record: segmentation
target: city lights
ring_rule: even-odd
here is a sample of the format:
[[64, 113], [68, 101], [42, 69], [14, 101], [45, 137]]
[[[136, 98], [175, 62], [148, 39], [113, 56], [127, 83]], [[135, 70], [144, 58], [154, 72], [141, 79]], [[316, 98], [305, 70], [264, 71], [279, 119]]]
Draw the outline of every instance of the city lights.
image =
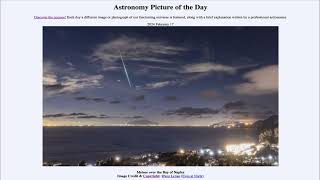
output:
[[200, 154], [204, 155], [202, 154], [204, 154], [204, 150], [202, 149], [200, 149]]
[[185, 152], [185, 150], [183, 149], [179, 149], [179, 151], [177, 151], [181, 154], [184, 154]]
[[205, 155], [214, 156], [214, 151], [208, 147], [203, 147], [205, 148], [201, 148], [199, 151], [199, 153], [201, 156]]
[[[131, 157], [118, 155], [108, 159], [98, 161], [96, 164], [85, 163], [81, 162], [81, 164], [85, 164], [87, 166], [102, 166], [123, 165], [154, 166], [164, 166], [171, 165], [174, 163], [188, 165], [191, 163], [198, 165], [209, 166], [232, 165], [249, 165], [278, 166], [278, 157], [276, 152], [268, 150], [264, 152], [266, 144], [259, 144], [255, 145], [252, 143], [242, 143], [240, 144], [229, 144], [226, 146], [226, 150], [221, 149], [207, 146], [197, 150], [179, 148], [175, 153], [148, 153], [136, 155]], [[45, 164], [48, 166], [64, 166], [61, 162], [50, 162]], [[262, 151], [258, 152], [256, 150], [258, 145], [261, 146]]]
[[212, 152], [211, 150], [209, 153], [210, 156], [213, 156], [214, 154], [213, 150]]
[[95, 166], [93, 164], [89, 163], [87, 163], [87, 166]]
[[239, 144], [230, 144], [226, 145], [226, 150], [228, 153], [232, 153], [233, 154], [238, 155], [242, 153], [247, 150], [249, 150], [252, 146], [256, 145], [253, 143], [243, 143]]
[[265, 146], [263, 144], [259, 144], [255, 146], [257, 151], [259, 151]]
[[121, 157], [119, 156], [115, 156], [115, 158], [114, 158], [116, 162], [120, 162], [121, 161]]

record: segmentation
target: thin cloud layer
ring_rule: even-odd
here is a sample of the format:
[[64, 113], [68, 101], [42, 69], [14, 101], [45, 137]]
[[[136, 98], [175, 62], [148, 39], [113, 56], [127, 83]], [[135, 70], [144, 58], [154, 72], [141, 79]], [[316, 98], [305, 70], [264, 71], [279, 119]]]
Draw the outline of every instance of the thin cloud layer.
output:
[[134, 101], [144, 101], [145, 100], [145, 96], [143, 95], [139, 95], [134, 97]]
[[232, 112], [232, 118], [237, 119], [254, 119], [259, 120], [264, 119], [271, 116], [272, 115], [277, 114], [272, 111], [268, 110], [262, 111], [263, 110], [259, 111], [236, 111]]
[[223, 105], [222, 109], [225, 110], [229, 111], [234, 110], [239, 110], [247, 108], [248, 105], [245, 102], [241, 101], [230, 101], [232, 102], [228, 102]]
[[219, 113], [219, 110], [208, 108], [202, 108], [186, 107], [182, 107], [175, 110], [170, 110], [165, 112], [166, 115], [172, 115], [189, 116], [196, 116], [210, 114], [215, 114]]
[[108, 103], [112, 104], [120, 104], [122, 102], [119, 100], [113, 100]]
[[236, 72], [236, 68], [234, 67], [221, 64], [212, 63], [208, 62], [204, 62], [206, 63], [188, 64], [184, 66], [183, 67], [181, 72], [184, 73], [196, 73], [213, 72], [222, 72], [229, 73], [231, 74]]
[[163, 82], [147, 83], [144, 88], [145, 89], [156, 89], [171, 85], [173, 85], [176, 83], [173, 81], [163, 81]]
[[177, 101], [178, 100], [177, 96], [166, 96], [165, 95], [164, 100], [169, 101]]
[[199, 93], [200, 97], [202, 97], [208, 99], [212, 99], [220, 96], [220, 93], [216, 92], [218, 91], [212, 90], [204, 90]]
[[80, 97], [76, 97], [73, 99], [80, 101], [84, 101], [91, 102], [89, 101], [96, 102], [103, 102], [107, 101], [103, 98], [97, 98], [99, 97], [94, 98], [82, 96]]
[[112, 118], [117, 119], [121, 118], [128, 119], [140, 119], [145, 117], [143, 116], [138, 115], [132, 116], [110, 116], [103, 114], [96, 114], [78, 113], [58, 113], [54, 114], [49, 114], [43, 115], [43, 118], [54, 119], [62, 119], [60, 118], [67, 119], [108, 119]]

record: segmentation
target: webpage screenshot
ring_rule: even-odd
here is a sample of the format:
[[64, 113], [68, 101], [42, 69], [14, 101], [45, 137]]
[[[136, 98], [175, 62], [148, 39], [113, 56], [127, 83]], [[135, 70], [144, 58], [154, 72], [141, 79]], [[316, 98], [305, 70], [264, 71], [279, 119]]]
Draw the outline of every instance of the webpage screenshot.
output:
[[176, 179], [186, 180], [191, 179], [207, 180], [220, 179], [251, 179], [268, 180], [272, 179], [319, 180], [319, 0], [249, 1], [214, 1], [111, 0], [105, 1], [72, 0], [68, 1], [31, 1], [3, 0], [1, 6], [1, 180], [44, 179], [48, 180], [67, 179], [105, 179], [109, 180]]

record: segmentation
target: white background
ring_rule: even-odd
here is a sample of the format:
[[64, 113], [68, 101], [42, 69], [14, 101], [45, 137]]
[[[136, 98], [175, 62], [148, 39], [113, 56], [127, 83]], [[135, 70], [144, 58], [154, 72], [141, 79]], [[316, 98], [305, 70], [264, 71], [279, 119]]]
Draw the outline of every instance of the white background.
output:
[[[198, 4], [209, 6], [207, 11], [174, 11], [170, 12], [162, 11], [113, 11], [114, 2], [103, 3], [99, 2], [76, 2], [42, 3], [2, 2], [1, 23], [1, 138], [1, 179], [8, 180], [36, 179], [43, 180], [72, 179], [117, 179], [116, 174], [133, 174], [138, 170], [183, 170], [188, 174], [204, 174], [206, 179], [253, 179], [268, 180], [272, 179], [309, 180], [319, 180], [319, 175], [319, 87], [319, 41], [318, 6], [317, 2], [203, 2]], [[279, 167], [123, 167], [42, 167], [42, 26], [141, 26], [145, 26], [147, 22], [156, 22], [151, 20], [117, 21], [92, 21], [34, 20], [32, 16], [57, 15], [126, 15], [132, 15], [151, 15], [166, 13], [173, 15], [237, 15], [276, 15], [287, 16], [287, 20], [267, 20], [245, 21], [241, 20], [221, 21], [186, 21], [163, 21], [159, 22], [173, 22], [177, 26], [279, 26], [279, 83], [280, 163]], [[170, 5], [185, 4], [193, 5], [195, 2], [179, 2], [170, 3], [161, 1], [156, 4]], [[144, 5], [155, 4], [150, 2], [135, 1], [135, 4]], [[127, 0], [120, 4], [129, 4]]]

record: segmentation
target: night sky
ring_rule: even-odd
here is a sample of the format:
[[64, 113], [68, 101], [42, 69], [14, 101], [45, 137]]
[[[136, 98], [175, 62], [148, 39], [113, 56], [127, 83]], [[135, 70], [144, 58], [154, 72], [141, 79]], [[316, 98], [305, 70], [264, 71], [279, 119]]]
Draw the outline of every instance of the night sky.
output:
[[[147, 125], [204, 126], [223, 121], [250, 121], [261, 120], [278, 113], [278, 27], [273, 27], [43, 27], [43, 90], [44, 126], [117, 125]], [[122, 64], [121, 55], [124, 63]]]

